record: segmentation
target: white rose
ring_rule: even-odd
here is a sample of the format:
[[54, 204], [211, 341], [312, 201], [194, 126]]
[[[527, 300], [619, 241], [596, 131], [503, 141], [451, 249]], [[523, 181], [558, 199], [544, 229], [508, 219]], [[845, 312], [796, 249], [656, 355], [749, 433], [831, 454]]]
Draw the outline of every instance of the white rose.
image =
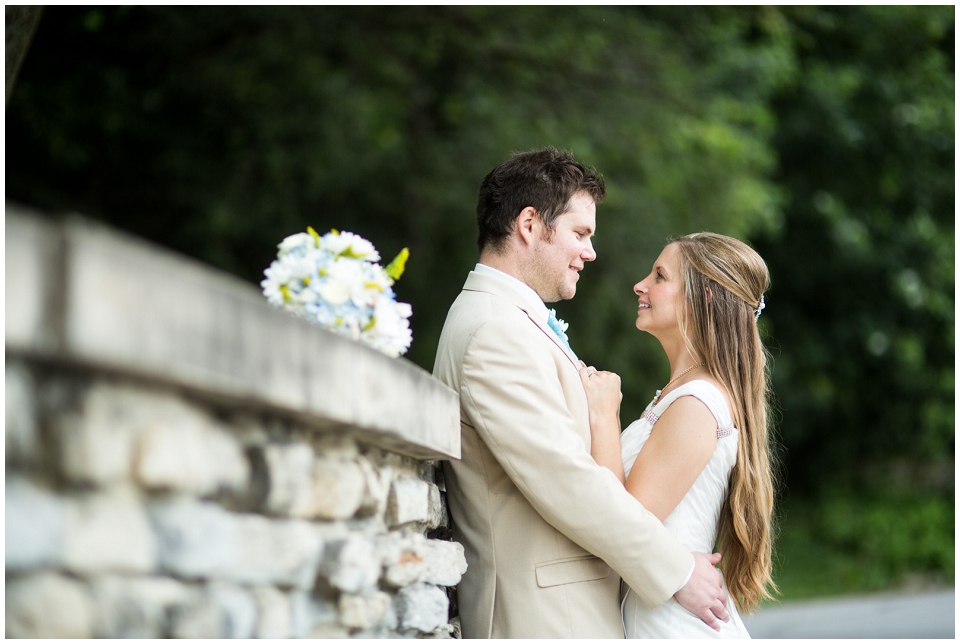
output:
[[380, 257], [373, 244], [364, 238], [349, 232], [335, 233], [331, 232], [324, 235], [321, 239], [322, 247], [338, 256], [346, 254], [349, 257], [362, 259], [374, 262], [379, 261]]
[[307, 233], [298, 233], [287, 237], [278, 245], [279, 252], [281, 255], [289, 253], [292, 250], [299, 247], [306, 249], [311, 247], [315, 248], [315, 242], [313, 237]]

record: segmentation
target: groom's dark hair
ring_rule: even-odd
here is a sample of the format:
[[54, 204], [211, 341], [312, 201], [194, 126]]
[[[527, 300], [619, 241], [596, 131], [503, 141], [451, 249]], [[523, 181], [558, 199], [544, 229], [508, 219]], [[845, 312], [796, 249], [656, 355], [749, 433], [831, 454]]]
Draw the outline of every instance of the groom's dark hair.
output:
[[477, 218], [479, 231], [478, 246], [481, 252], [488, 246], [497, 253], [503, 249], [517, 217], [524, 208], [531, 206], [549, 231], [554, 231], [557, 218], [564, 213], [572, 196], [579, 192], [587, 192], [598, 205], [605, 198], [605, 184], [601, 174], [575, 160], [570, 151], [559, 151], [552, 147], [546, 148], [513, 154], [487, 175], [480, 187], [477, 208]]

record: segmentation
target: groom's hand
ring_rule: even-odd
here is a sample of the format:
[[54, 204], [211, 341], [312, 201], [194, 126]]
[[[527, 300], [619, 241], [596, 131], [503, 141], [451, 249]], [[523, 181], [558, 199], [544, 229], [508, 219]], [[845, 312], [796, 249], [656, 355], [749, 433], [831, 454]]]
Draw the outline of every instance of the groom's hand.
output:
[[720, 631], [720, 620], [726, 622], [730, 620], [726, 609], [727, 594], [723, 588], [721, 574], [715, 567], [720, 561], [721, 557], [719, 553], [709, 554], [694, 552], [695, 565], [690, 580], [674, 596], [682, 606], [696, 615], [705, 623], [716, 631]]

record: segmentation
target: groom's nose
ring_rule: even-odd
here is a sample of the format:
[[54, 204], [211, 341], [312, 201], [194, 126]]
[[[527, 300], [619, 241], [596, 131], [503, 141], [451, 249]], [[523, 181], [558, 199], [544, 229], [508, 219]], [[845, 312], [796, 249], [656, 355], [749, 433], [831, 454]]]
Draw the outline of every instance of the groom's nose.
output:
[[593, 247], [591, 239], [587, 239], [584, 250], [581, 253], [581, 258], [585, 261], [592, 261], [596, 259], [597, 255]]

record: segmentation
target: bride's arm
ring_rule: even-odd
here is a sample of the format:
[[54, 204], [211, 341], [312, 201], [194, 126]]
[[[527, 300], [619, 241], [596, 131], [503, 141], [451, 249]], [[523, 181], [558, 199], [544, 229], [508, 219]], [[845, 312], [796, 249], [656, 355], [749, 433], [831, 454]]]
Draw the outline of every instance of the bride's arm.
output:
[[617, 476], [621, 483], [625, 483], [625, 478], [621, 454], [619, 409], [622, 398], [619, 375], [611, 372], [601, 371], [584, 365], [579, 372], [588, 399], [589, 419], [591, 435], [591, 455], [598, 464], [609, 469]]
[[671, 404], [655, 424], [651, 434], [637, 458], [626, 482], [626, 488], [646, 508], [662, 521], [676, 508], [706, 466], [716, 447], [717, 441], [717, 421], [706, 405], [693, 396], [682, 396]]

